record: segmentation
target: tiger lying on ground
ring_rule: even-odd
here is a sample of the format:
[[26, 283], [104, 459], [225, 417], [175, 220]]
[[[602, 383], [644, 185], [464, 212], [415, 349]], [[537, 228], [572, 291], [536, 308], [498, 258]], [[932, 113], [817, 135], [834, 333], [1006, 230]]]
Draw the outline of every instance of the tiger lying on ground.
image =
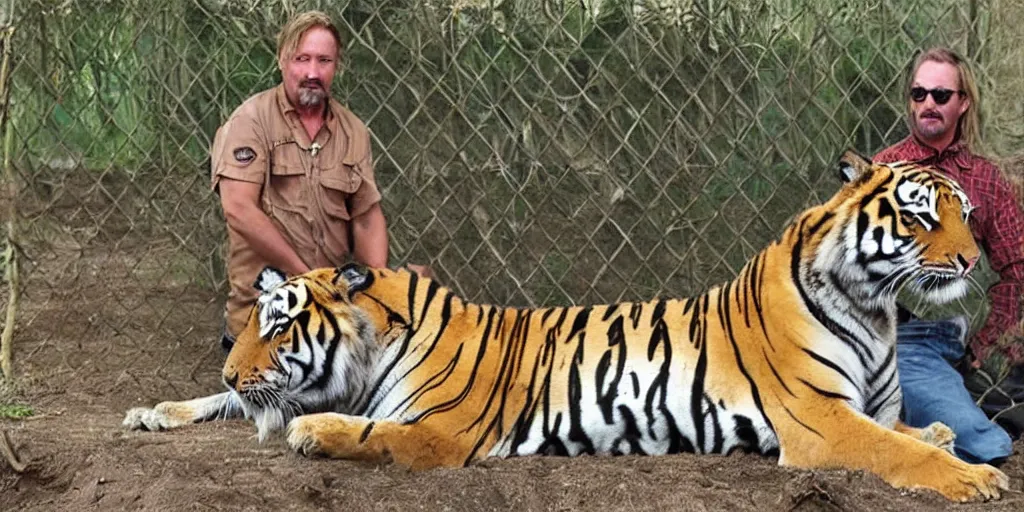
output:
[[130, 410], [123, 424], [131, 428], [155, 430], [244, 415], [254, 419], [261, 438], [287, 425], [287, 442], [299, 453], [375, 461], [391, 460], [413, 468], [465, 465], [484, 458], [529, 455], [727, 453], [737, 450], [778, 455], [780, 464], [806, 468], [842, 468], [870, 470], [894, 486], [934, 489], [952, 500], [999, 498], [1009, 479], [992, 466], [966, 464], [947, 452], [953, 433], [941, 423], [919, 430], [899, 423], [901, 399], [894, 353], [897, 291], [906, 284], [938, 302], [964, 294], [965, 278], [980, 256], [966, 221], [972, 206], [957, 183], [913, 164], [876, 165], [849, 151], [839, 165], [848, 182], [826, 203], [800, 214], [778, 240], [752, 259], [734, 280], [694, 298], [596, 306], [517, 309], [467, 303], [439, 284], [407, 272], [351, 266], [318, 270], [286, 280], [279, 272], [267, 268], [256, 284], [262, 295], [224, 364], [223, 379], [230, 391], [215, 396]]

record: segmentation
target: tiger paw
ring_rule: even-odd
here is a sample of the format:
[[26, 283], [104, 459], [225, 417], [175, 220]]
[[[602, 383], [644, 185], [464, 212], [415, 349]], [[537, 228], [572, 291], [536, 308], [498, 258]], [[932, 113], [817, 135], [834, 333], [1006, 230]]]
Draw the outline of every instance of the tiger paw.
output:
[[375, 423], [365, 418], [350, 416], [338, 413], [317, 413], [296, 417], [289, 423], [287, 431], [287, 441], [290, 447], [298, 453], [308, 456], [317, 455], [333, 458], [360, 459], [375, 458], [376, 452], [364, 443]]
[[324, 414], [313, 414], [296, 417], [290, 421], [287, 428], [287, 443], [295, 452], [307, 456], [323, 454], [322, 448], [324, 445], [323, 418], [318, 418]]
[[128, 410], [121, 425], [131, 430], [158, 431], [173, 429], [191, 423], [184, 416], [190, 418], [191, 414], [186, 413], [172, 402], [163, 402], [152, 408], [139, 407]]
[[1001, 471], [987, 464], [973, 465], [962, 462], [962, 467], [951, 473], [945, 483], [936, 489], [948, 499], [959, 502], [978, 501], [987, 501], [1001, 498], [1001, 490], [1009, 490], [1009, 478]]
[[946, 425], [940, 422], [934, 422], [921, 430], [920, 440], [931, 445], [939, 448], [950, 453], [954, 453], [954, 442], [956, 438], [956, 434]]

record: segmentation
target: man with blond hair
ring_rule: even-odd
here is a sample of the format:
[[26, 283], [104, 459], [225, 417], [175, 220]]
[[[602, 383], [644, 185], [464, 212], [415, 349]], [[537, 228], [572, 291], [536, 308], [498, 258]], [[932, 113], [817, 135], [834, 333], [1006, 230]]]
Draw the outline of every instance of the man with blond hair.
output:
[[[905, 422], [921, 428], [937, 420], [947, 424], [956, 434], [955, 449], [958, 456], [970, 462], [1001, 463], [1012, 451], [1010, 435], [1018, 436], [1020, 425], [1015, 419], [1024, 409], [1011, 410], [1014, 404], [1024, 401], [1024, 347], [1019, 343], [1000, 343], [996, 341], [1020, 322], [1024, 272], [1024, 214], [1009, 182], [993, 163], [979, 155], [980, 145], [979, 95], [974, 76], [966, 60], [947, 48], [934, 48], [919, 54], [912, 66], [905, 89], [910, 136], [874, 157], [878, 162], [915, 161], [934, 166], [961, 184], [975, 209], [970, 214], [970, 227], [1001, 279], [988, 292], [992, 310], [984, 326], [965, 344], [969, 325], [963, 316], [948, 320], [928, 321], [912, 318], [898, 326], [897, 358], [904, 403]], [[967, 386], [981, 401], [982, 410], [976, 405], [955, 365], [966, 371]], [[999, 384], [989, 373], [1009, 371], [1009, 377]], [[1005, 432], [985, 415], [1000, 416]], [[996, 392], [982, 397], [983, 388], [992, 386]]]
[[[236, 109], [216, 133], [211, 151], [212, 189], [219, 194], [227, 225], [229, 248], [227, 271], [230, 287], [225, 313], [226, 326], [221, 345], [228, 351], [244, 326], [258, 293], [253, 286], [259, 272], [268, 264], [292, 276], [317, 268], [343, 265], [349, 257], [371, 267], [386, 267], [388, 262], [388, 232], [374, 175], [369, 132], [363, 122], [330, 96], [331, 85], [339, 66], [342, 50], [341, 35], [329, 16], [319, 11], [301, 13], [288, 21], [277, 36], [277, 62], [283, 79], [280, 85], [252, 96]], [[418, 272], [429, 273], [428, 268], [410, 265]]]

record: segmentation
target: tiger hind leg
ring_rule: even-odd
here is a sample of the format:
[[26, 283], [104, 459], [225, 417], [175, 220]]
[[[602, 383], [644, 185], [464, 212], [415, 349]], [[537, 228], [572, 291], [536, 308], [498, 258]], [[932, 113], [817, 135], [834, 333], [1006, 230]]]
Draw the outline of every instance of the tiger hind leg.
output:
[[953, 454], [956, 435], [948, 426], [940, 422], [934, 422], [923, 428], [917, 428], [907, 425], [898, 420], [893, 430], [900, 433], [905, 434]]
[[427, 426], [420, 423], [402, 424], [388, 420], [372, 420], [368, 418], [337, 413], [318, 413], [296, 417], [288, 425], [287, 442], [291, 448], [304, 455], [318, 455], [334, 458], [384, 463], [392, 461], [412, 469], [465, 465], [464, 451], [454, 444], [450, 436], [437, 435]]

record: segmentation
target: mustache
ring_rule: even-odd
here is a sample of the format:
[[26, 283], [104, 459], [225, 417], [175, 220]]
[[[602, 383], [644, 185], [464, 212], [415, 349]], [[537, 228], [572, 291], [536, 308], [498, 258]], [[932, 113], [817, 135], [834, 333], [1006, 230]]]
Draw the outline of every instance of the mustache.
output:
[[919, 118], [925, 119], [926, 118], [932, 118], [942, 120], [944, 119], [941, 113], [935, 110], [928, 110], [919, 114]]
[[321, 80], [317, 79], [307, 79], [300, 82], [299, 85], [300, 87], [309, 88], [316, 87], [323, 88], [323, 84]]

